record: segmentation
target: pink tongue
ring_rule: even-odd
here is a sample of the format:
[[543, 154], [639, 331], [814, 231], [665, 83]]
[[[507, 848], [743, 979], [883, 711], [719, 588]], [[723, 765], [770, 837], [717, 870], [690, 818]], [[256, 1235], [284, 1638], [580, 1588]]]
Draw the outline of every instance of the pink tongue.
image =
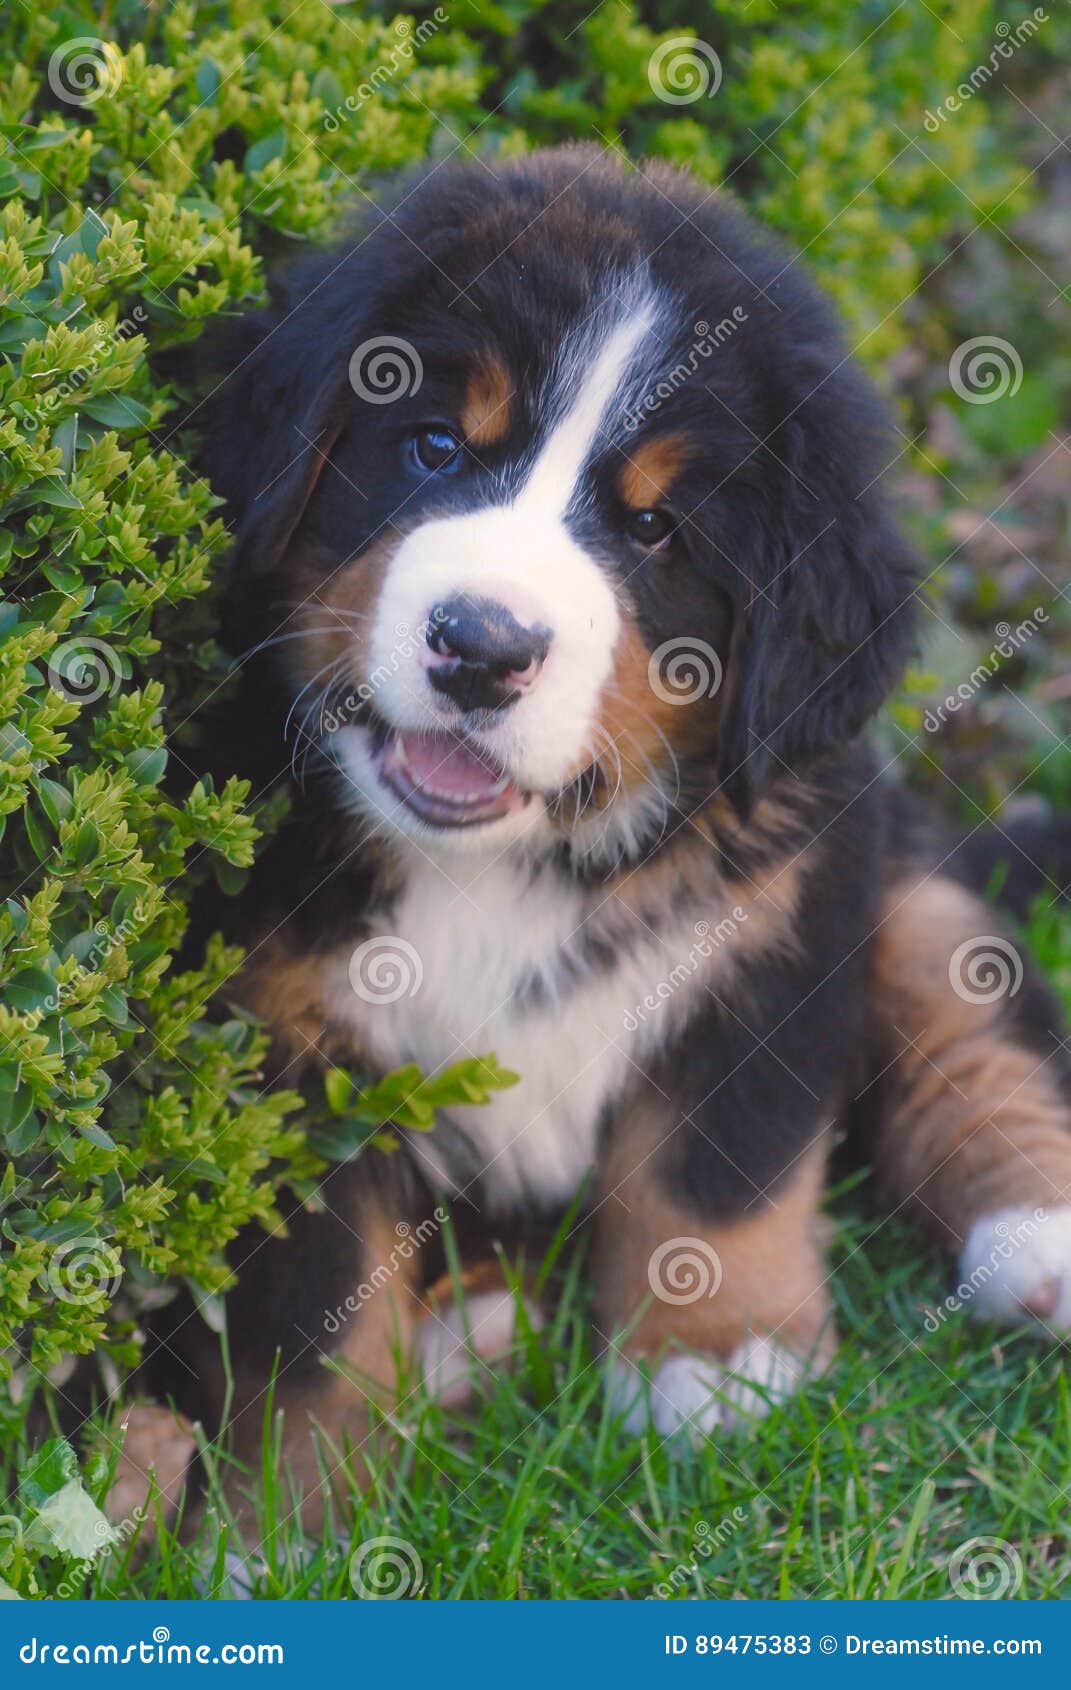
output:
[[473, 747], [448, 734], [430, 735], [402, 731], [397, 737], [411, 778], [418, 787], [428, 786], [451, 796], [474, 798], [491, 795], [501, 784], [502, 771], [482, 759]]

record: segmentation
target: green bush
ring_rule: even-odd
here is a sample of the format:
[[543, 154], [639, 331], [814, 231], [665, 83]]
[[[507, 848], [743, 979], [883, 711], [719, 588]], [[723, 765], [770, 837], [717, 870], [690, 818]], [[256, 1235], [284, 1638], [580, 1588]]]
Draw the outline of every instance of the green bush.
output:
[[317, 1166], [291, 1116], [297, 1097], [260, 1093], [264, 1036], [245, 1021], [204, 1014], [239, 959], [218, 939], [193, 970], [172, 968], [191, 890], [209, 874], [232, 887], [251, 862], [259, 827], [238, 781], [215, 792], [190, 764], [181, 724], [223, 677], [209, 610], [196, 608], [227, 545], [210, 490], [176, 453], [171, 417], [182, 393], [154, 378], [147, 360], [195, 337], [207, 319], [258, 295], [263, 273], [250, 245], [279, 250], [321, 233], [359, 181], [426, 153], [441, 116], [473, 122], [476, 81], [464, 68], [406, 68], [403, 86], [333, 133], [324, 128], [323, 67], [357, 85], [398, 42], [394, 27], [329, 10], [318, 0], [274, 10], [287, 27], [270, 35], [258, 2], [112, 7], [104, 48], [93, 4], [6, 8], [0, 31], [1, 62], [17, 67], [0, 86], [0, 545], [0, 805], [4, 906], [0, 914], [0, 1367], [27, 1360], [34, 1374], [105, 1339], [123, 1352], [142, 1291], [162, 1275], [182, 1274], [209, 1292], [226, 1282], [222, 1248], [246, 1220], [272, 1221], [280, 1181], [307, 1177]]
[[[239, 956], [218, 939], [183, 973], [174, 964], [190, 896], [208, 876], [235, 890], [279, 807], [233, 780], [217, 791], [198, 772], [196, 711], [224, 682], [224, 663], [214, 639], [214, 584], [227, 541], [210, 489], [188, 466], [190, 440], [176, 436], [176, 418], [200, 398], [181, 352], [209, 320], [260, 295], [264, 265], [327, 233], [341, 205], [371, 190], [384, 171], [428, 157], [592, 136], [683, 162], [741, 194], [798, 243], [879, 361], [907, 337], [899, 307], [955, 232], [1016, 201], [980, 98], [935, 137], [922, 134], [922, 114], [988, 51], [996, 14], [967, 0], [895, 9], [848, 0], [756, 0], [745, 13], [730, 0], [599, 7], [577, 26], [576, 7], [535, 0], [470, 0], [399, 21], [371, 4], [248, 0], [22, 0], [0, 19], [0, 181], [0, 854], [0, 1148], [0, 1370], [29, 1383], [68, 1356], [102, 1346], [122, 1363], [134, 1350], [138, 1304], [163, 1278], [182, 1275], [208, 1293], [226, 1286], [223, 1248], [246, 1221], [273, 1222], [280, 1185], [308, 1181], [319, 1167], [295, 1117], [296, 1096], [261, 1093], [262, 1032], [227, 1012], [225, 986]], [[675, 107], [655, 97], [648, 71], [661, 43], [691, 31], [718, 53], [725, 75], [717, 95]], [[940, 336], [917, 299], [912, 333]]]
[[[878, 367], [916, 331], [922, 307], [900, 312], [934, 266], [966, 232], [993, 214], [1005, 221], [1021, 203], [1020, 178], [981, 98], [972, 100], [932, 134], [925, 127], [925, 115], [1002, 42], [1006, 29], [1031, 13], [1023, 2], [1001, 10], [970, 0], [891, 6], [883, 0], [658, 0], [623, 0], [588, 10], [554, 0], [455, 0], [449, 21], [479, 40], [480, 62], [490, 68], [484, 103], [540, 143], [599, 137], [633, 156], [659, 155], [738, 195], [805, 254], [807, 263], [836, 300], [862, 357]], [[1029, 37], [1028, 53], [1045, 46], [1059, 25], [1056, 20]]]

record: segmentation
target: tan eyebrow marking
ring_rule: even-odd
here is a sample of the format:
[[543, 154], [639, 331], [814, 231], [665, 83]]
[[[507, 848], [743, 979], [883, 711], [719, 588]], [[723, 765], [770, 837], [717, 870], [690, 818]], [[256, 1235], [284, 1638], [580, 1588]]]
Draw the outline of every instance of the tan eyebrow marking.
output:
[[483, 356], [470, 376], [460, 418], [466, 442], [476, 446], [492, 445], [507, 437], [510, 425], [513, 388], [506, 367], [497, 355], [489, 354]]
[[677, 433], [664, 435], [641, 444], [631, 451], [619, 471], [618, 482], [621, 497], [632, 509], [645, 509], [657, 505], [666, 498], [685, 463], [693, 455], [694, 445], [687, 435]]

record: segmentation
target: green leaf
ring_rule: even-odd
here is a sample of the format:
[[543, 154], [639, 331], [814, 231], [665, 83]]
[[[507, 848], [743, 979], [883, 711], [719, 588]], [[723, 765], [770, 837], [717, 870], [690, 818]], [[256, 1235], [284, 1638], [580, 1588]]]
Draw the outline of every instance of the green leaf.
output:
[[37, 1119], [33, 1112], [33, 1091], [28, 1085], [18, 1085], [14, 1090], [0, 1089], [0, 1133], [11, 1156], [22, 1154], [36, 1138], [38, 1129]]
[[285, 131], [277, 130], [252, 145], [245, 154], [244, 169], [247, 174], [254, 174], [265, 167], [269, 162], [282, 156], [286, 145]]
[[93, 821], [87, 818], [79, 827], [75, 836], [72, 849], [72, 859], [76, 867], [84, 867], [97, 856], [100, 846], [99, 832]]
[[353, 1092], [353, 1082], [349, 1072], [334, 1066], [324, 1075], [324, 1091], [329, 1106], [333, 1113], [340, 1114], [345, 1108]]
[[45, 835], [31, 805], [27, 805], [23, 811], [22, 818], [28, 841], [35, 856], [39, 862], [44, 863], [52, 853], [53, 847]]
[[116, 1142], [107, 1131], [96, 1122], [77, 1127], [78, 1134], [88, 1142], [106, 1150], [113, 1150], [117, 1149]]
[[38, 1509], [48, 1497], [60, 1491], [70, 1481], [77, 1478], [77, 1456], [72, 1446], [64, 1438], [54, 1438], [47, 1441], [19, 1467], [19, 1496], [27, 1506]]
[[40, 1119], [35, 1110], [30, 1108], [22, 1117], [5, 1135], [8, 1154], [14, 1157], [24, 1155], [39, 1139], [41, 1131]]
[[20, 1013], [30, 1013], [38, 1010], [54, 1008], [58, 999], [59, 989], [57, 983], [51, 975], [41, 968], [31, 967], [19, 971], [3, 988], [4, 1000], [9, 1007]]
[[112, 1024], [118, 1027], [125, 1027], [129, 1021], [129, 1012], [126, 998], [117, 987], [103, 987], [96, 995], [94, 1002], [106, 1019]]
[[52, 825], [58, 829], [60, 823], [69, 819], [73, 811], [73, 801], [66, 787], [42, 775], [37, 782], [38, 792], [42, 806]]
[[122, 394], [96, 396], [81, 403], [80, 409], [87, 416], [108, 428], [120, 431], [127, 429], [142, 429], [148, 424], [151, 414], [148, 407]]
[[198, 67], [195, 78], [195, 84], [202, 104], [212, 102], [219, 90], [222, 80], [222, 75], [219, 67], [211, 57], [205, 57]]
[[136, 783], [142, 786], [155, 786], [161, 780], [166, 769], [168, 754], [164, 747], [142, 747], [127, 754], [124, 761]]
[[119, 1535], [76, 1476], [44, 1502], [25, 1533], [26, 1545], [44, 1552], [62, 1554], [77, 1560], [91, 1560], [119, 1540]]
[[49, 476], [36, 480], [28, 490], [11, 501], [6, 507], [9, 512], [16, 512], [29, 505], [40, 504], [71, 510], [82, 510], [82, 501], [56, 476]]

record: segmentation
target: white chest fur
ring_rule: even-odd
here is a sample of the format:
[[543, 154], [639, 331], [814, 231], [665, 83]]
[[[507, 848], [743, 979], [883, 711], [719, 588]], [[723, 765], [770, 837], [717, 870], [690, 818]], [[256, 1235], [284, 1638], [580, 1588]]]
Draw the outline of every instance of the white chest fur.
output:
[[[486, 1106], [457, 1109], [443, 1129], [412, 1137], [414, 1149], [436, 1182], [495, 1209], [550, 1204], [571, 1198], [593, 1159], [600, 1119], [641, 1075], [642, 1063], [665, 1040], [733, 945], [713, 937], [713, 924], [727, 912], [691, 910], [654, 929], [606, 892], [580, 890], [549, 871], [537, 878], [511, 860], [450, 862], [449, 870], [418, 856], [401, 897], [374, 927], [368, 957], [401, 959], [386, 990], [334, 981], [330, 1007], [337, 1020], [352, 1026], [358, 1046], [381, 1072], [413, 1060], [428, 1074], [458, 1059], [490, 1053], [522, 1079]], [[608, 945], [603, 934], [609, 915], [619, 943]], [[464, 1135], [464, 1155], [457, 1155], [458, 1132]], [[597, 933], [602, 941], [593, 955], [590, 941]]]

